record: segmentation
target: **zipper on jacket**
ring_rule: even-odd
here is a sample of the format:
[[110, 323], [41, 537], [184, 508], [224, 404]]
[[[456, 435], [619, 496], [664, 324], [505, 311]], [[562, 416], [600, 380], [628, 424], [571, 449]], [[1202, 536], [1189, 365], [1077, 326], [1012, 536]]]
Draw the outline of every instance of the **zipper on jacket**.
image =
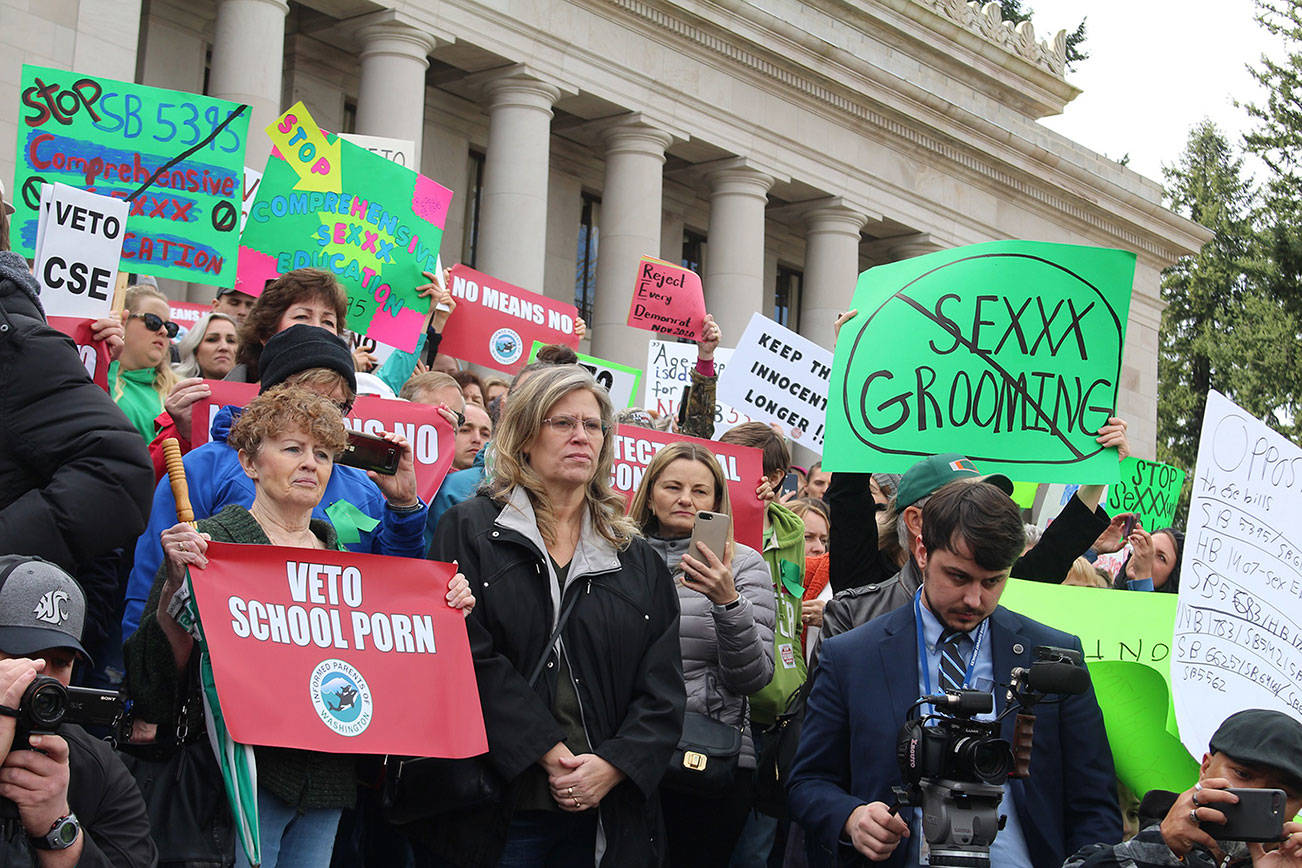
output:
[[592, 741], [586, 722], [586, 715], [584, 711], [583, 700], [579, 688], [579, 683], [574, 674], [574, 670], [568, 659], [568, 654], [562, 640], [558, 640], [561, 652], [564, 657], [579, 708], [581, 725], [583, 729], [589, 752], [595, 752], [595, 746]]

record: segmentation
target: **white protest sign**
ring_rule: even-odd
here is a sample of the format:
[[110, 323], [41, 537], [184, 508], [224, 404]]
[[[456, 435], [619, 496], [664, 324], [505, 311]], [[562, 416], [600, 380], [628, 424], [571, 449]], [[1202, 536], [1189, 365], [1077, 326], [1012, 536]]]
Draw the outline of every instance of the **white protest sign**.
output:
[[395, 350], [393, 346], [379, 342], [368, 336], [349, 331], [351, 349], [363, 349], [375, 356], [377, 368], [385, 363]]
[[758, 313], [754, 313], [734, 351], [726, 373], [721, 373], [717, 385], [717, 399], [760, 421], [778, 424], [793, 441], [821, 455], [833, 353]]
[[[606, 389], [614, 407], [618, 409], [633, 407], [637, 390], [643, 375], [643, 371], [633, 367], [581, 353], [576, 353], [580, 365], [588, 369], [600, 385]], [[532, 346], [528, 361], [533, 362], [537, 357], [539, 350], [547, 344], [536, 340]]]
[[107, 316], [111, 308], [123, 243], [124, 230], [130, 204], [125, 200], [102, 196], [58, 183], [54, 187], [49, 210], [42, 213], [43, 231], [37, 230], [40, 237], [40, 257], [35, 266], [35, 275], [41, 286], [41, 300], [47, 315], [95, 318]]
[[341, 138], [366, 149], [396, 164], [416, 170], [415, 141], [357, 134], [339, 134]]
[[1182, 742], [1194, 756], [1202, 756], [1215, 729], [1230, 713], [1249, 708], [1275, 709], [1302, 719], [1302, 450], [1214, 390], [1208, 394], [1193, 485], [1181, 571], [1171, 670], [1176, 717]]
[[257, 188], [263, 176], [261, 172], [245, 167], [243, 167], [243, 194], [239, 229], [242, 234], [248, 218], [249, 210], [256, 198]]
[[[645, 408], [676, 417], [684, 386], [691, 385], [690, 372], [695, 369], [697, 361], [697, 344], [660, 341], [653, 339], [648, 342], [648, 360], [646, 368]], [[729, 406], [716, 402], [714, 438], [738, 424], [753, 420]], [[728, 365], [733, 353], [731, 348], [720, 347], [715, 350], [714, 359], [716, 373], [721, 375]]]

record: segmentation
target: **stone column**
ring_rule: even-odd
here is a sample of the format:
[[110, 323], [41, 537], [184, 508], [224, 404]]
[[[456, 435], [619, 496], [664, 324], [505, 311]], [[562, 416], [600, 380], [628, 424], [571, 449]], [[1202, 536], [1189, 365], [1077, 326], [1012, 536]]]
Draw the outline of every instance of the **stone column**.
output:
[[481, 197], [480, 236], [477, 270], [540, 294], [544, 287], [551, 108], [560, 95], [559, 88], [516, 72], [489, 81], [485, 86], [490, 121]]
[[904, 236], [890, 239], [886, 249], [891, 261], [899, 261], [941, 250], [943, 246], [934, 241], [928, 233], [919, 233], [914, 235]]
[[252, 110], [245, 164], [260, 170], [271, 150], [271, 143], [264, 130], [282, 111], [282, 72], [284, 61], [285, 20], [288, 9], [287, 0], [220, 0], [217, 9], [208, 91], [209, 95], [249, 105]]
[[803, 291], [801, 302], [800, 331], [807, 338], [830, 349], [834, 341], [833, 325], [837, 315], [848, 309], [857, 281], [859, 258], [860, 231], [866, 221], [866, 215], [838, 204], [816, 206], [805, 214], [806, 250]]
[[419, 171], [425, 108], [425, 74], [429, 64], [427, 55], [437, 45], [434, 38], [408, 25], [393, 21], [385, 21], [364, 26], [358, 34], [363, 46], [361, 54], [361, 77], [357, 113], [357, 133], [415, 141], [415, 162], [410, 168]]
[[645, 332], [625, 326], [639, 259], [645, 255], [659, 256], [662, 220], [662, 169], [665, 159], [665, 150], [672, 140], [671, 134], [639, 121], [630, 121], [612, 127], [605, 132], [605, 178], [602, 199], [593, 322], [589, 324], [593, 355], [639, 367], [645, 364]]
[[775, 179], [754, 169], [733, 165], [710, 172], [711, 202], [708, 235], [709, 249], [703, 279], [707, 308], [721, 327], [724, 345], [733, 346], [740, 337], [754, 312], [764, 312], [765, 288], [763, 280], [766, 194]]

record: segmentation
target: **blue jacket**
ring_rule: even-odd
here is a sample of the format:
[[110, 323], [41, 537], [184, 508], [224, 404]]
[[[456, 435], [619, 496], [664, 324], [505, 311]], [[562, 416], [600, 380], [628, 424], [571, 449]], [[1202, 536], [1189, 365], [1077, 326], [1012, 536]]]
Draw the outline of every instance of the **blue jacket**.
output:
[[[314, 518], [331, 520], [326, 511], [339, 501], [346, 501], [380, 524], [372, 530], [360, 530], [360, 541], [344, 545], [351, 551], [418, 558], [424, 555], [422, 533], [426, 518], [426, 508], [401, 514], [387, 508], [387, 502], [377, 486], [358, 468], [336, 464], [321, 501], [312, 513]], [[216, 515], [227, 505], [251, 506], [255, 493], [253, 481], [247, 477], [239, 463], [236, 451], [225, 442], [233, 420], [233, 407], [222, 407], [213, 423], [212, 441], [196, 448], [183, 457], [190, 498], [196, 520]], [[148, 526], [136, 543], [133, 568], [127, 584], [122, 629], [123, 640], [135, 632], [162, 559], [160, 533], [177, 523], [176, 507], [168, 477], [164, 476], [156, 487]]]
[[[788, 799], [792, 815], [805, 829], [822, 858], [820, 864], [848, 863], [853, 850], [841, 842], [844, 824], [857, 806], [875, 801], [893, 804], [892, 786], [903, 783], [896, 756], [897, 736], [911, 704], [918, 698], [918, 658], [914, 608], [908, 605], [824, 642], [789, 783]], [[1029, 779], [1010, 781], [1010, 791], [1035, 868], [1060, 868], [1065, 858], [1087, 844], [1121, 841], [1122, 826], [1114, 789], [1114, 768], [1100, 710], [1092, 688], [1083, 694], [1037, 705]], [[1013, 667], [1029, 667], [1036, 645], [1082, 649], [1079, 639], [998, 606], [991, 617], [990, 640], [996, 683], [1007, 684]], [[912, 838], [904, 838], [884, 866], [904, 865]], [[1012, 742], [1015, 714], [1004, 719], [1001, 736]], [[995, 692], [998, 711], [1005, 707], [1004, 692]]]
[[453, 506], [472, 497], [485, 477], [485, 456], [489, 445], [485, 444], [476, 455], [471, 467], [449, 474], [444, 480], [429, 506], [424, 538], [426, 551], [432, 542], [435, 528], [440, 517]]

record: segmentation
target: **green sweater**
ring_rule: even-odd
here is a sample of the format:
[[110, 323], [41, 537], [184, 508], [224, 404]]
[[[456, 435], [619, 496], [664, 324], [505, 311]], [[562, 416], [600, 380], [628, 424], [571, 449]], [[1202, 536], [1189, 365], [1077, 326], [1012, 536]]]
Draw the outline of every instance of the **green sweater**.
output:
[[108, 374], [109, 394], [132, 424], [141, 434], [147, 443], [152, 442], [156, 434], [154, 421], [163, 410], [163, 400], [153, 385], [156, 374], [155, 368], [145, 368], [134, 370], [121, 370], [119, 361], [113, 361], [110, 366]]
[[[127, 688], [133, 702], [133, 714], [137, 719], [168, 724], [174, 720], [186, 697], [189, 687], [176, 667], [170, 643], [157, 619], [157, 607], [166, 577], [166, 563], [157, 575], [138, 629], [124, 644]], [[353, 806], [356, 800], [355, 756], [273, 747], [257, 746], [255, 752], [259, 785], [292, 807], [302, 810]], [[231, 504], [214, 517], [198, 521], [198, 531], [209, 534], [214, 541], [253, 544], [271, 544], [261, 527], [245, 507]], [[337, 548], [335, 531], [327, 521], [312, 519], [311, 530], [329, 548]], [[276, 678], [275, 673], [266, 673], [266, 677]]]

